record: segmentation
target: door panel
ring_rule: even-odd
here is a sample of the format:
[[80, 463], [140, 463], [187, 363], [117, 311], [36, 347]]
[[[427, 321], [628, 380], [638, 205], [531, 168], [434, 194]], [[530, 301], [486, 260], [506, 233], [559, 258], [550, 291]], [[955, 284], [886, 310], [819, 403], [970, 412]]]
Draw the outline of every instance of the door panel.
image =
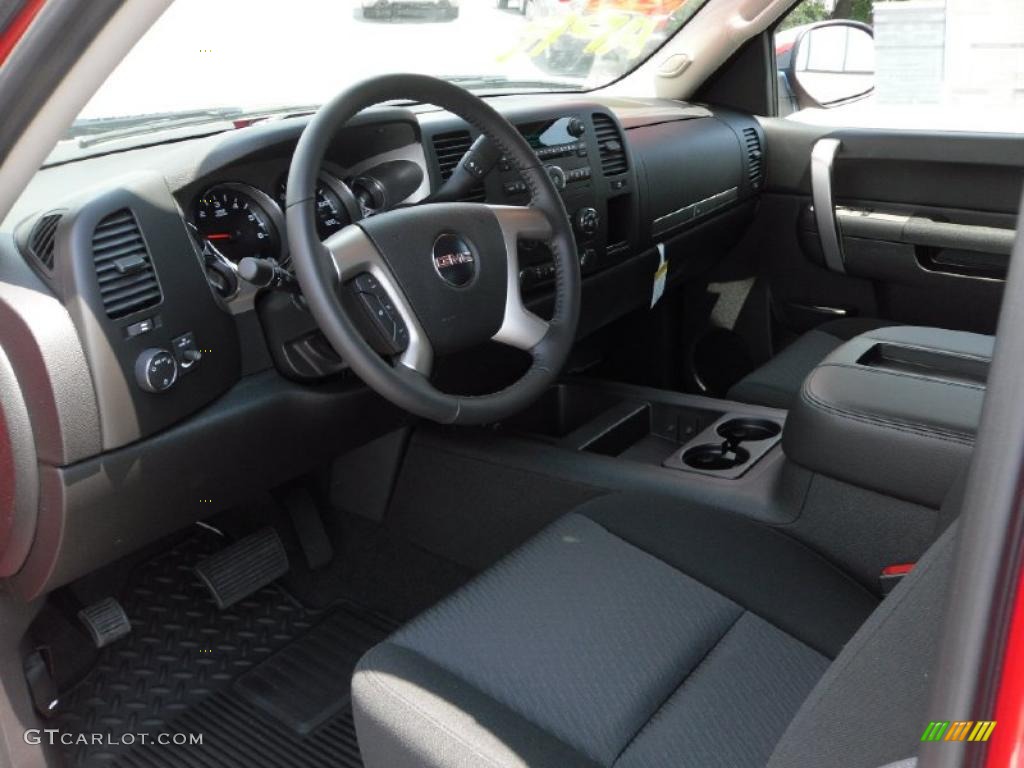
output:
[[777, 247], [765, 248], [758, 266], [771, 291], [774, 317], [783, 332], [799, 332], [838, 315], [874, 316], [897, 322], [994, 333], [1024, 180], [1024, 139], [998, 135], [828, 129], [779, 119], [765, 119], [767, 184], [758, 226], [764, 242], [770, 239]]

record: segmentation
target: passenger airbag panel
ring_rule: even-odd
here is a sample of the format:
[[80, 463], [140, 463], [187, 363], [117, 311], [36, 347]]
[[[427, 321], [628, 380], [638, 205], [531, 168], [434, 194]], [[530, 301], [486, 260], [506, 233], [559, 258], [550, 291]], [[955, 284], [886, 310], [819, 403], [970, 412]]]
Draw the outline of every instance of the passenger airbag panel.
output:
[[737, 136], [731, 128], [721, 121], [713, 118], [671, 122], [629, 130], [629, 140], [634, 156], [642, 167], [644, 178], [644, 209], [642, 215], [643, 230], [656, 238], [736, 202], [740, 197], [743, 174], [743, 161]]

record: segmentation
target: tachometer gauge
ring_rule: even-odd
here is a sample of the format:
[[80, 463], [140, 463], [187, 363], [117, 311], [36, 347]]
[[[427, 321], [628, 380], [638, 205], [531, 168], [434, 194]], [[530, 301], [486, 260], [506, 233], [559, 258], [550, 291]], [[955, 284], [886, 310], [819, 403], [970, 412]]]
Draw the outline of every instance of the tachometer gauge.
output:
[[210, 244], [227, 259], [237, 264], [243, 258], [250, 257], [282, 261], [280, 237], [269, 209], [276, 205], [272, 199], [257, 189], [240, 184], [222, 184], [212, 188], [196, 199], [194, 213], [195, 223], [199, 236]]
[[[321, 240], [325, 240], [332, 234], [338, 231], [353, 221], [352, 210], [355, 206], [354, 198], [349, 190], [341, 182], [330, 180], [323, 175], [318, 181], [316, 192], [316, 222], [318, 235]], [[283, 207], [286, 195], [287, 175], [283, 175], [279, 181], [278, 186], [278, 199]], [[348, 206], [345, 202], [344, 197], [351, 198]]]

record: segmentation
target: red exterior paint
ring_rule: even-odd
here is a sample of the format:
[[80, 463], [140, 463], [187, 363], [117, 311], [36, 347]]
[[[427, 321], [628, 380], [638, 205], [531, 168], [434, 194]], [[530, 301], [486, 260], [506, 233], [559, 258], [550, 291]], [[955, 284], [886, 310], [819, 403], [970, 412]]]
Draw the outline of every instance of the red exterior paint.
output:
[[45, 3], [46, 0], [26, 0], [22, 7], [7, 27], [0, 32], [0, 65], [2, 65]]
[[1024, 768], [1024, 568], [1018, 573], [1014, 606], [995, 710], [991, 718], [997, 722], [987, 753], [986, 768]]

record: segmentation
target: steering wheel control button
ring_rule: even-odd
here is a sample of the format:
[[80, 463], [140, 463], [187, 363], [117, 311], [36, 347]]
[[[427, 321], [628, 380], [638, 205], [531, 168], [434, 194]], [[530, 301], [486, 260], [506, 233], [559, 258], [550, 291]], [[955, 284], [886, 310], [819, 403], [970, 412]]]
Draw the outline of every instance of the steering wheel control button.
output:
[[361, 293], [360, 298], [364, 307], [385, 337], [393, 342], [397, 341], [399, 334], [399, 325], [395, 315], [394, 308], [375, 294]]
[[399, 354], [407, 349], [409, 342], [409, 331], [386, 291], [377, 279], [368, 273], [361, 273], [349, 283], [349, 288], [358, 300], [364, 322], [360, 324], [366, 337], [376, 351], [385, 355]]
[[172, 340], [172, 345], [180, 373], [184, 374], [190, 372], [198, 363], [202, 358], [202, 353], [196, 343], [194, 335], [191, 331]]
[[439, 236], [434, 243], [431, 256], [434, 268], [440, 278], [449, 285], [460, 288], [470, 284], [477, 274], [477, 261], [474, 251], [465, 239], [458, 235], [450, 233], [446, 233]]
[[383, 290], [377, 279], [368, 273], [363, 273], [354, 278], [353, 285], [357, 291], [375, 294]]
[[467, 155], [464, 162], [464, 167], [468, 173], [477, 178], [481, 178], [487, 173], [487, 169], [483, 165], [476, 157]]
[[135, 374], [137, 383], [144, 391], [152, 393], [161, 393], [171, 388], [177, 380], [179, 371], [177, 360], [173, 354], [167, 350], [158, 348], [148, 348], [141, 353], [135, 364]]

